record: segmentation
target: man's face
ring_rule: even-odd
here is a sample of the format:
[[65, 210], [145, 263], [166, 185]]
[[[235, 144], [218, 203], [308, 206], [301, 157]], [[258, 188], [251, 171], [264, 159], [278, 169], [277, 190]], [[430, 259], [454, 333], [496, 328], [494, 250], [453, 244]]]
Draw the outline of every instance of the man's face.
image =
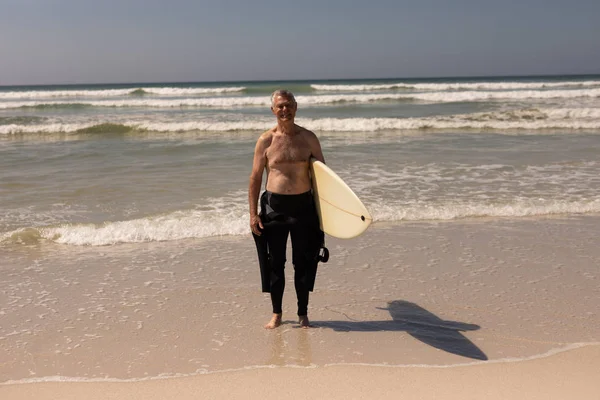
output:
[[292, 100], [286, 97], [278, 96], [275, 99], [274, 104], [271, 108], [272, 112], [276, 116], [278, 120], [285, 121], [292, 121], [294, 120], [297, 108], [297, 104]]

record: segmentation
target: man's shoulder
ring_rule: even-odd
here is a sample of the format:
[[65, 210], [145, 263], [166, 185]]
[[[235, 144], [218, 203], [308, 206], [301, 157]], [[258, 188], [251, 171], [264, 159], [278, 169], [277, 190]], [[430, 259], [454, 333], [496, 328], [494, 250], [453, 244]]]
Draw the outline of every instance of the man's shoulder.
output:
[[276, 130], [276, 128], [271, 128], [261, 134], [257, 141], [260, 143], [270, 143]]
[[314, 143], [319, 142], [317, 135], [313, 132], [305, 128], [298, 126], [299, 130], [298, 133], [309, 143]]
[[297, 125], [296, 126], [298, 130], [298, 133], [308, 138], [317, 138], [316, 134], [313, 132], [301, 126]]

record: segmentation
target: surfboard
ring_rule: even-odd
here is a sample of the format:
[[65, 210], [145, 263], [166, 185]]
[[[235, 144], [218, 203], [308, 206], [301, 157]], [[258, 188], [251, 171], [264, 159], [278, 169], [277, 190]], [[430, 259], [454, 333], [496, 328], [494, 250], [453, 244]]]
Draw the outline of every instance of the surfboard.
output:
[[372, 217], [364, 205], [358, 197], [352, 190], [336, 173], [323, 163], [313, 158], [311, 160], [311, 172], [314, 197], [322, 231], [331, 236], [344, 239], [356, 237], [364, 232], [372, 221]]

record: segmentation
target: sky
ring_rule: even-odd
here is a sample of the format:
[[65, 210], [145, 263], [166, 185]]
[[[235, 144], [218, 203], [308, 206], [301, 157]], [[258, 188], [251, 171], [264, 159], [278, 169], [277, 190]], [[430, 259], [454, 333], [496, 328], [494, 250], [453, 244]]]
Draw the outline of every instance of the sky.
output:
[[577, 74], [600, 74], [600, 0], [347, 0], [305, 0], [289, 1], [237, 0], [0, 0], [0, 85], [93, 83], [338, 79]]

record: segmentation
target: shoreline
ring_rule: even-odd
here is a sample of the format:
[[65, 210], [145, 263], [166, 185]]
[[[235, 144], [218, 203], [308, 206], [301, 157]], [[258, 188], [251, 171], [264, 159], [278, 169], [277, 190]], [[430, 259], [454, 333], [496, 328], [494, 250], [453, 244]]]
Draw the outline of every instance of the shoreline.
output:
[[284, 299], [284, 325], [270, 332], [262, 327], [270, 316], [268, 295], [261, 293], [254, 242], [230, 237], [103, 247], [50, 246], [44, 249], [4, 253], [4, 278], [0, 286], [1, 315], [0, 338], [0, 398], [21, 399], [53, 397], [66, 399], [74, 389], [104, 392], [107, 387], [121, 392], [115, 399], [136, 397], [127, 390], [144, 391], [159, 384], [167, 392], [183, 385], [229, 389], [226, 382], [233, 376], [260, 391], [254, 379], [264, 380], [274, 373], [287, 381], [304, 378], [319, 381], [325, 374], [336, 384], [347, 376], [354, 377], [336, 390], [343, 394], [346, 386], [370, 376], [402, 381], [407, 374], [428, 387], [426, 376], [438, 374], [469, 383], [452, 371], [468, 370], [471, 375], [484, 374], [473, 382], [496, 379], [483, 370], [505, 375], [506, 380], [528, 386], [515, 371], [525, 364], [544, 365], [556, 371], [555, 379], [565, 373], [553, 360], [567, 358], [576, 371], [579, 356], [587, 357], [593, 371], [600, 370], [600, 333], [598, 271], [600, 252], [596, 245], [599, 218], [551, 218], [510, 221], [415, 224], [379, 227], [353, 240], [328, 239], [327, 245], [335, 257], [320, 267], [315, 292], [311, 299], [310, 317], [315, 329], [296, 329], [292, 265], [287, 270], [288, 285]]
[[0, 389], [4, 386], [13, 386], [52, 383], [127, 383], [159, 381], [182, 379], [191, 379], [204, 376], [237, 373], [259, 370], [287, 369], [292, 370], [314, 370], [332, 368], [344, 368], [348, 367], [365, 368], [400, 369], [447, 369], [477, 367], [495, 364], [509, 364], [534, 361], [553, 357], [561, 354], [588, 348], [600, 347], [600, 342], [591, 342], [589, 343], [576, 343], [568, 344], [563, 347], [552, 349], [545, 353], [531, 356], [477, 361], [453, 364], [380, 364], [358, 363], [337, 363], [305, 366], [299, 365], [258, 365], [227, 369], [201, 372], [167, 374], [149, 377], [124, 379], [112, 378], [94, 378], [59, 376], [52, 376], [12, 381], [0, 382]]
[[0, 396], [6, 400], [85, 399], [124, 399], [141, 398], [149, 400], [170, 398], [181, 400], [204, 398], [257, 399], [269, 394], [272, 389], [264, 382], [282, 382], [282, 390], [285, 398], [290, 393], [300, 393], [311, 397], [335, 399], [362, 399], [366, 398], [389, 399], [471, 399], [535, 400], [540, 399], [592, 399], [600, 393], [600, 384], [597, 379], [597, 372], [600, 367], [600, 344], [596, 344], [559, 352], [546, 357], [514, 362], [488, 362], [472, 365], [438, 368], [363, 366], [336, 365], [312, 368], [279, 367], [221, 372], [187, 377], [158, 379], [133, 382], [45, 382], [22, 384], [0, 385]]

